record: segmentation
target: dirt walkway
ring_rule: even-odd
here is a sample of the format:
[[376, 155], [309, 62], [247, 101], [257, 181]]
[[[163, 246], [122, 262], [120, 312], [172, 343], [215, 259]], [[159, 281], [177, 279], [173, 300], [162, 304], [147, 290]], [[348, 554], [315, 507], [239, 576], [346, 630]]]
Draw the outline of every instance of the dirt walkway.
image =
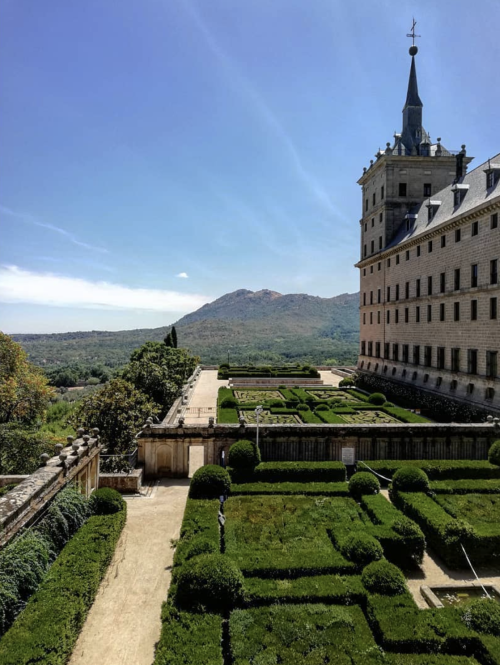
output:
[[153, 489], [140, 498], [132, 497], [127, 499], [127, 521], [110, 566], [73, 652], [69, 665], [151, 665], [154, 658], [154, 647], [160, 636], [160, 607], [166, 597], [171, 575], [170, 570], [174, 551], [170, 546], [170, 538], [178, 538], [187, 496], [189, 483], [187, 479], [164, 479], [156, 483]]

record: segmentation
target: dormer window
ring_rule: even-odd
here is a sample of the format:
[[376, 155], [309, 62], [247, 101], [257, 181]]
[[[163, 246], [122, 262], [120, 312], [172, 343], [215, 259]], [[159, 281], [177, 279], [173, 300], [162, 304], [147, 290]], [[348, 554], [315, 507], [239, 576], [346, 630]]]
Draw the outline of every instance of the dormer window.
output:
[[488, 168], [484, 170], [486, 177], [486, 187], [488, 190], [494, 187], [500, 178], [500, 163], [494, 163], [488, 162]]
[[411, 231], [413, 229], [415, 221], [419, 215], [407, 213], [405, 217], [406, 225], [406, 229], [407, 231]]
[[432, 221], [438, 209], [442, 202], [441, 201], [433, 200], [429, 200], [427, 204], [426, 203], [428, 210], [428, 222]]
[[469, 184], [460, 184], [456, 183], [451, 190], [453, 192], [454, 200], [454, 207], [459, 206], [462, 202], [469, 188]]

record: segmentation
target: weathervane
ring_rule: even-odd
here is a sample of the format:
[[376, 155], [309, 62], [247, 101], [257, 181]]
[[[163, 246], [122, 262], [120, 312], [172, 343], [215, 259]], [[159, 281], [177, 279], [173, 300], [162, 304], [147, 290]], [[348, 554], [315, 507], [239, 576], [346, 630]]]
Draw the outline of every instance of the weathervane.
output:
[[415, 44], [415, 38], [418, 38], [422, 36], [415, 34], [415, 27], [417, 23], [413, 17], [412, 27], [411, 28], [411, 33], [407, 33], [407, 37], [412, 38], [412, 45], [409, 50], [410, 54], [410, 55], [414, 56], [418, 52], [418, 48]]

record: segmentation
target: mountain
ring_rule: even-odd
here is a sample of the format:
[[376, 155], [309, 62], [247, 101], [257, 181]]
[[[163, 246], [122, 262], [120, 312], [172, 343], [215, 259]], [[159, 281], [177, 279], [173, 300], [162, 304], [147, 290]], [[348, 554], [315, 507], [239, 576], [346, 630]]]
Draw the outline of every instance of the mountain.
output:
[[[303, 294], [284, 295], [270, 290], [252, 291], [241, 289], [224, 296], [183, 317], [175, 323], [180, 345], [188, 348], [208, 364], [221, 362], [229, 358], [231, 362], [263, 362], [298, 361], [317, 363], [354, 363], [357, 354], [359, 339], [359, 294], [343, 294], [329, 299]], [[170, 327], [112, 332], [99, 331], [34, 335], [13, 335], [14, 339], [22, 344], [29, 354], [32, 361], [44, 367], [73, 362], [88, 363], [103, 363], [113, 367], [123, 365], [128, 359], [132, 350], [147, 341], [162, 341]]]

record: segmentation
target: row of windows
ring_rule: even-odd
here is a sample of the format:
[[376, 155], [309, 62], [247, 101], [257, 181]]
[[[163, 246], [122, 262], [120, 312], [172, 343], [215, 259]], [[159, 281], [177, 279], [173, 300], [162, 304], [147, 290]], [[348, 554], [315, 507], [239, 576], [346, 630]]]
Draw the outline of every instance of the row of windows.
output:
[[[487, 387], [485, 390], [485, 399], [490, 400], [494, 399], [495, 393], [495, 389], [491, 387]], [[455, 378], [450, 381], [449, 387], [452, 391], [456, 390], [458, 386], [458, 382]], [[469, 383], [467, 386], [467, 394], [471, 395], [474, 393], [475, 387], [473, 383]], [[442, 377], [437, 377], [435, 383], [436, 387], [440, 387], [442, 384]], [[418, 377], [418, 371], [413, 371], [411, 378], [414, 382]], [[427, 383], [429, 379], [429, 374], [424, 373], [422, 382]], [[407, 376], [407, 369], [403, 368], [400, 375], [404, 378]], [[391, 373], [393, 377], [397, 374], [397, 368], [393, 367]], [[374, 371], [378, 372], [380, 363], [375, 363]], [[372, 361], [368, 361], [367, 366], [367, 370], [371, 370]], [[383, 365], [383, 372], [387, 373], [388, 369], [388, 365]], [[361, 361], [360, 365], [360, 369], [364, 369], [365, 361]]]
[[[433, 276], [428, 276], [426, 282], [426, 294], [422, 294], [422, 279], [418, 278], [415, 282], [415, 290], [414, 297], [420, 297], [424, 295], [431, 296], [434, 292], [434, 287]], [[488, 281], [489, 285], [494, 285], [498, 284], [498, 259], [492, 259], [489, 263], [489, 268]], [[472, 264], [470, 267], [470, 277], [468, 285], [471, 289], [479, 286], [479, 264]], [[391, 298], [398, 302], [401, 296], [400, 285], [396, 284], [394, 288], [390, 285], [386, 287], [386, 302], [391, 302]], [[462, 272], [460, 268], [455, 268], [453, 274], [453, 291], [457, 291], [464, 287], [462, 280]], [[439, 274], [439, 288], [438, 292], [442, 294], [446, 292], [446, 271]], [[404, 298], [408, 300], [411, 296], [410, 282], [406, 281], [404, 291]], [[377, 288], [377, 304], [382, 303], [382, 295], [381, 288]], [[369, 291], [369, 304], [374, 304], [374, 290]], [[363, 292], [363, 305], [367, 305], [367, 292]]]
[[[384, 200], [385, 196], [385, 190], [384, 185], [381, 186], [380, 195], [380, 200]], [[375, 206], [377, 202], [377, 195], [375, 190], [372, 195], [372, 205]], [[367, 197], [365, 200], [365, 211], [368, 211], [369, 204], [369, 200]]]
[[[489, 227], [491, 230], [498, 229], [498, 213], [495, 213], [490, 216]], [[478, 236], [480, 229], [480, 225], [479, 221], [474, 221], [471, 226], [471, 237]], [[454, 238], [456, 244], [462, 240], [462, 228], [457, 228], [454, 233]], [[445, 234], [440, 237], [440, 247], [444, 249], [447, 245], [447, 236]], [[430, 239], [427, 243], [427, 252], [432, 254], [434, 247], [434, 241]], [[416, 256], [420, 258], [423, 245], [418, 245], [416, 248]], [[408, 261], [411, 257], [411, 251], [406, 249], [405, 256], [405, 260]], [[372, 240], [370, 245], [371, 249], [371, 254], [373, 254], [375, 250], [374, 240]], [[367, 244], [364, 244], [363, 251], [363, 256], [367, 257]], [[398, 254], [394, 259], [397, 266], [400, 262], [400, 255]], [[386, 263], [387, 267], [391, 268], [391, 258], [387, 258]], [[382, 246], [381, 243], [382, 238], [380, 236], [379, 241], [379, 250]], [[374, 219], [372, 219], [372, 227], [374, 224]], [[365, 223], [365, 231], [367, 230], [367, 226]], [[364, 269], [364, 275], [366, 275], [366, 269]]]
[[[426, 308], [418, 306], [415, 307], [415, 323], [420, 323], [424, 315], [426, 315], [426, 321], [429, 323], [433, 321], [434, 310], [432, 304], [428, 304]], [[495, 320], [498, 318], [498, 301], [496, 296], [489, 299], [489, 320]], [[400, 309], [386, 310], [386, 323], [390, 325], [392, 315], [392, 322], [396, 324], [400, 323]], [[461, 320], [462, 312], [464, 308], [461, 302], [455, 301], [452, 310], [453, 321], [457, 322]], [[471, 321], [478, 321], [478, 300], [471, 300], [470, 303], [469, 317]], [[446, 303], [439, 303], [439, 321], [443, 322], [447, 320], [447, 310]], [[410, 307], [406, 307], [402, 310], [404, 318], [404, 323], [409, 323], [410, 313]], [[369, 323], [371, 326], [374, 322], [374, 316], [375, 312], [369, 312]], [[376, 311], [377, 319], [377, 324], [381, 324], [381, 310]], [[363, 325], [367, 325], [367, 313], [363, 311]]]
[[[398, 184], [398, 197], [406, 197], [408, 189], [407, 188], [407, 183], [403, 182]], [[432, 192], [432, 183], [423, 183], [423, 197], [425, 198], [431, 196]], [[380, 192], [380, 200], [383, 200], [385, 197], [385, 190], [382, 184]], [[377, 202], [376, 190], [372, 195], [372, 205], [375, 206]], [[369, 200], [367, 197], [365, 200], [365, 212], [368, 211], [369, 205]]]
[[[435, 355], [432, 346], [413, 345], [412, 354], [412, 364], [427, 367], [435, 367], [441, 370], [449, 369], [453, 372], [461, 372], [461, 348], [450, 348], [448, 355], [446, 347], [436, 347]], [[383, 354], [384, 359], [391, 359], [398, 362], [410, 363], [410, 344], [384, 343]], [[486, 377], [495, 378], [498, 373], [498, 351], [486, 351]], [[381, 342], [361, 342], [361, 355], [371, 357], [381, 358]], [[478, 349], [467, 349], [467, 374], [478, 375]], [[449, 358], [447, 367], [447, 354]], [[435, 359], [435, 365], [432, 364]]]

